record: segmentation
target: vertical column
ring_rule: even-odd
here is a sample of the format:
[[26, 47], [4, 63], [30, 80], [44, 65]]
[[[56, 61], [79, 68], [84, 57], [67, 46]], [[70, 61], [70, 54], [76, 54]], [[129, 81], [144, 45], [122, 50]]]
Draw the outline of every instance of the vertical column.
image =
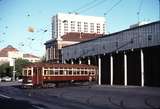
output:
[[53, 59], [56, 59], [56, 54], [55, 45], [53, 48]]
[[82, 62], [80, 58], [79, 59], [79, 64], [82, 64]]
[[66, 64], [66, 61], [64, 59], [63, 64]]
[[73, 59], [71, 59], [71, 64], [74, 64]]
[[46, 61], [48, 61], [48, 48], [46, 48]]
[[144, 84], [144, 56], [142, 48], [140, 51], [141, 57], [141, 85], [143, 88]]
[[110, 59], [110, 84], [112, 87], [113, 83], [113, 56], [111, 54]]
[[89, 57], [88, 58], [88, 65], [91, 65], [91, 61]]
[[124, 53], [124, 85], [127, 86], [127, 56], [125, 52]]
[[99, 74], [98, 79], [98, 84], [101, 85], [101, 58], [102, 57], [98, 56], [98, 76]]

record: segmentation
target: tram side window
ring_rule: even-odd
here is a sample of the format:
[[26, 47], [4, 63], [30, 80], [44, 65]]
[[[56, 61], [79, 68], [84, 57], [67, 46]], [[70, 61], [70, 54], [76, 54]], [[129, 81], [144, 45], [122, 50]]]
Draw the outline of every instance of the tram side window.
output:
[[48, 75], [48, 70], [44, 70], [44, 75]]
[[66, 75], [69, 75], [69, 70], [67, 68], [66, 73]]
[[64, 75], [68, 75], [67, 71], [65, 69], [64, 71]]
[[53, 70], [50, 70], [49, 75], [54, 75], [54, 74]]
[[55, 75], [58, 75], [58, 70], [55, 70]]
[[31, 76], [32, 75], [31, 70], [28, 70], [28, 76]]
[[77, 74], [75, 69], [73, 72], [74, 76], [75, 75]]
[[84, 71], [82, 69], [81, 74], [82, 75], [84, 75]]
[[80, 75], [80, 69], [78, 67], [77, 71], [77, 75]]
[[27, 76], [27, 70], [24, 70], [24, 76]]
[[73, 75], [76, 75], [77, 74], [76, 69], [73, 69]]
[[72, 75], [72, 69], [69, 69], [69, 75]]
[[63, 70], [60, 70], [60, 75], [63, 75]]
[[87, 75], [88, 74], [87, 69], [86, 67], [85, 69], [85, 75]]

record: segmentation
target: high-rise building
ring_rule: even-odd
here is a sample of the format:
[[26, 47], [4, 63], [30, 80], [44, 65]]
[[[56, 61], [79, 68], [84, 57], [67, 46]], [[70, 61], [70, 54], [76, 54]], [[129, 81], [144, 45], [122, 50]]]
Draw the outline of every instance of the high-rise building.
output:
[[105, 28], [106, 30], [105, 23], [105, 19], [104, 17], [88, 16], [81, 15], [75, 14], [67, 14], [59, 13], [54, 16], [53, 15], [52, 22], [52, 38], [61, 39], [61, 36], [65, 35], [67, 33], [72, 32], [87, 33], [104, 34], [105, 34]]

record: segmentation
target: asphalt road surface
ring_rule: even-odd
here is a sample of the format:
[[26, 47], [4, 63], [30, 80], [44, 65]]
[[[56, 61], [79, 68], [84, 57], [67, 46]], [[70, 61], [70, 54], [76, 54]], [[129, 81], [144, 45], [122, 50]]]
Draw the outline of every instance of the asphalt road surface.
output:
[[160, 109], [160, 88], [146, 87], [140, 87], [130, 86], [126, 87], [122, 86], [107, 86], [103, 85], [103, 86], [94, 85], [90, 87], [88, 86], [67, 86], [58, 88], [38, 89], [21, 89], [14, 85], [18, 85], [20, 83], [0, 83], [0, 109]]

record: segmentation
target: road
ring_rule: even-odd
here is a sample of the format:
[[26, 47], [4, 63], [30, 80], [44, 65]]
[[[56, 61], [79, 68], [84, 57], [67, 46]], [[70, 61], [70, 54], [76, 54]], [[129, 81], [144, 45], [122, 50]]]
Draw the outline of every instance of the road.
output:
[[18, 109], [23, 107], [23, 109], [160, 109], [160, 88], [146, 87], [140, 87], [130, 86], [126, 87], [122, 86], [109, 86], [101, 85], [103, 86], [94, 85], [91, 87], [85, 86], [81, 86], [63, 87], [59, 88], [39, 89], [22, 89], [15, 87], [14, 83], [0, 83], [0, 103], [1, 109]]

